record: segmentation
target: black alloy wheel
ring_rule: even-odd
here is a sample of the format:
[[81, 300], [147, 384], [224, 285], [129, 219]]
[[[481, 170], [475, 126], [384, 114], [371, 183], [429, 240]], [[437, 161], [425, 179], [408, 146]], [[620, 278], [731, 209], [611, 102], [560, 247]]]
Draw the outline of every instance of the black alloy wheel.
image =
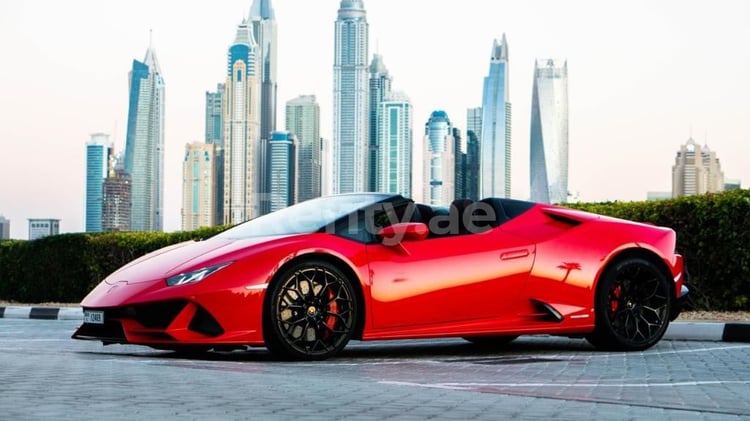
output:
[[330, 263], [322, 261], [306, 261], [295, 265], [282, 273], [269, 287], [269, 296], [264, 313], [264, 337], [266, 345], [272, 353], [285, 359], [308, 360], [322, 360], [335, 355], [344, 348], [352, 336], [358, 316], [357, 301], [353, 287], [342, 271]]
[[598, 348], [607, 350], [628, 351], [644, 350], [654, 345], [662, 338], [668, 326], [672, 302], [670, 298], [671, 290], [668, 277], [653, 263], [642, 258], [629, 258], [618, 262], [605, 272], [597, 288], [595, 305], [596, 325], [594, 332], [586, 338]]

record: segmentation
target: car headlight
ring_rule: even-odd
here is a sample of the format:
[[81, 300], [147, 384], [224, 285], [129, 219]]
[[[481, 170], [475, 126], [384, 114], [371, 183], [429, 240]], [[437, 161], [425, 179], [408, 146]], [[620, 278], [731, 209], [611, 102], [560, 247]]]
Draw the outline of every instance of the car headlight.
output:
[[202, 268], [192, 271], [172, 276], [166, 279], [167, 286], [177, 286], [201, 281], [210, 275], [223, 268], [231, 264], [233, 262], [228, 262]]

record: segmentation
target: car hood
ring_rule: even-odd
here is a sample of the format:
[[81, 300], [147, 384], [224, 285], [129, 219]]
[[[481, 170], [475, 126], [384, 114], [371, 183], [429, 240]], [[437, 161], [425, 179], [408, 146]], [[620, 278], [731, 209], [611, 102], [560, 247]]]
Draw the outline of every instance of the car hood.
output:
[[204, 266], [222, 263], [231, 260], [236, 253], [249, 247], [258, 246], [273, 240], [288, 236], [274, 236], [270, 237], [258, 237], [246, 239], [231, 239], [215, 238], [199, 241], [188, 241], [172, 245], [147, 254], [131, 262], [109, 275], [104, 281], [108, 284], [116, 284], [122, 282], [126, 282], [130, 284], [164, 279], [170, 276], [199, 268]]

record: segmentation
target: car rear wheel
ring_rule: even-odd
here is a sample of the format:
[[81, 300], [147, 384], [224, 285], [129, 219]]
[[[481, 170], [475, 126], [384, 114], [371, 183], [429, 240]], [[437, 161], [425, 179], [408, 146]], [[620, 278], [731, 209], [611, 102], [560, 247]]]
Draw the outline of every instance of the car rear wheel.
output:
[[467, 340], [475, 345], [482, 347], [491, 348], [498, 348], [507, 345], [516, 339], [519, 335], [502, 335], [498, 336], [482, 336], [464, 337], [463, 339]]
[[629, 258], [618, 262], [605, 272], [597, 288], [595, 304], [596, 324], [594, 332], [587, 337], [588, 341], [598, 348], [607, 350], [630, 351], [647, 349], [657, 343], [662, 337], [668, 328], [671, 303], [669, 279], [655, 264], [642, 258]]
[[328, 358], [340, 352], [350, 340], [356, 324], [358, 308], [354, 289], [342, 271], [330, 263], [322, 261], [306, 261], [295, 265], [284, 271], [269, 287], [270, 296], [264, 314], [264, 337], [266, 345], [273, 354], [286, 359], [311, 360], [320, 360]]

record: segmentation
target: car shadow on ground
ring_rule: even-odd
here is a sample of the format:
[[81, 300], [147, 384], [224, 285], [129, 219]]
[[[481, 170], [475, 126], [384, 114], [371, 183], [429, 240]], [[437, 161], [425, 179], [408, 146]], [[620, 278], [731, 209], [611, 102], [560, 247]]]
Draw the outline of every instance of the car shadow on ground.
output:
[[[546, 361], [558, 354], [583, 353], [587, 354], [598, 353], [589, 343], [582, 339], [546, 336], [539, 337], [521, 337], [511, 343], [499, 346], [486, 346], [474, 344], [459, 338], [445, 339], [374, 341], [370, 342], [353, 341], [341, 352], [336, 356], [323, 362], [365, 363], [371, 361], [394, 360], [439, 360], [444, 361], [457, 360], [478, 360], [520, 362]], [[81, 353], [111, 356], [115, 354], [122, 357], [174, 360], [191, 360], [241, 362], [298, 363], [301, 361], [291, 361], [280, 359], [260, 346], [228, 351], [195, 351], [191, 350], [171, 351], [164, 351], [138, 346], [136, 352], [130, 352], [132, 346], [127, 346], [114, 352], [110, 351], [95, 352], [89, 351]]]

